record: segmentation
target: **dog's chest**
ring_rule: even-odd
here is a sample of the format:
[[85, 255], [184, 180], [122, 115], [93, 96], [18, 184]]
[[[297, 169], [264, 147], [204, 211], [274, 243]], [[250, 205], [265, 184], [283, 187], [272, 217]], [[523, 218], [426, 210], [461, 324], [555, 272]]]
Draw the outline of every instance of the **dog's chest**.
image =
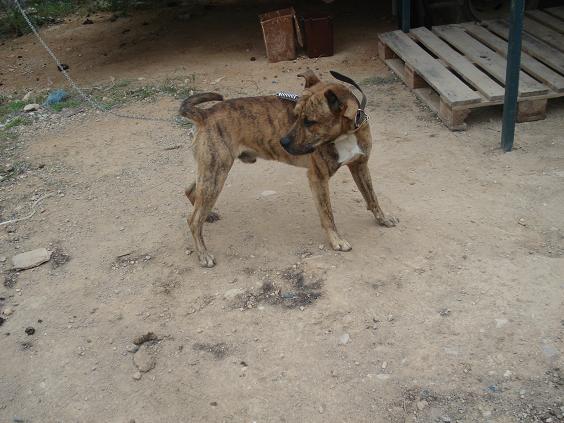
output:
[[349, 163], [355, 160], [361, 156], [365, 154], [360, 148], [357, 141], [355, 134], [346, 134], [339, 137], [333, 142], [335, 146], [338, 156], [338, 161], [340, 165], [344, 165]]

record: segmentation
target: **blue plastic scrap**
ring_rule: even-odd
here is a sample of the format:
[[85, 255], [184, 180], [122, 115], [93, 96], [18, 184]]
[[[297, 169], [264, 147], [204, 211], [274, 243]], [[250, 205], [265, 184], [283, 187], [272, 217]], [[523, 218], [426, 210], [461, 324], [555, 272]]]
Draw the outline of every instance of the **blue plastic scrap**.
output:
[[61, 89], [60, 89], [58, 90], [52, 91], [48, 96], [44, 104], [48, 106], [60, 103], [67, 99], [70, 95], [65, 91]]

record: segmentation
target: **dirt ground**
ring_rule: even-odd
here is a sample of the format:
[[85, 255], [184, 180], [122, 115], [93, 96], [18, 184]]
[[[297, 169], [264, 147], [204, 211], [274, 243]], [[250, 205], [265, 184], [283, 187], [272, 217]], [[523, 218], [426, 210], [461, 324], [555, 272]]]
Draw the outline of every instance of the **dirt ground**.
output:
[[[185, 219], [191, 209], [182, 191], [196, 172], [187, 129], [171, 123], [128, 120], [92, 111], [48, 117], [22, 129], [12, 152], [0, 164], [27, 163], [26, 170], [16, 178], [0, 182], [0, 221], [28, 214], [31, 203], [45, 195], [32, 219], [0, 227], [0, 268], [6, 281], [0, 288], [0, 422], [563, 422], [564, 416], [564, 101], [550, 101], [546, 120], [517, 125], [516, 149], [507, 155], [500, 151], [500, 108], [472, 113], [467, 132], [451, 133], [376, 59], [376, 33], [393, 27], [391, 18], [345, 16], [336, 22], [337, 54], [332, 58], [268, 64], [254, 12], [240, 9], [233, 11], [210, 11], [186, 21], [172, 18], [179, 11], [167, 10], [157, 17], [141, 13], [111, 23], [106, 15], [94, 15], [94, 25], [81, 25], [82, 16], [45, 30], [45, 35], [70, 66], [72, 76], [86, 86], [124, 79], [162, 80], [174, 77], [189, 78], [198, 90], [216, 90], [229, 97], [301, 90], [296, 73], [310, 66], [327, 79], [329, 69], [339, 70], [362, 82], [369, 99], [368, 113], [375, 143], [370, 168], [383, 209], [401, 219], [396, 229], [377, 226], [345, 168], [330, 182], [337, 226], [354, 248], [350, 253], [328, 251], [303, 170], [265, 161], [235, 165], [216, 207], [222, 219], [205, 227], [207, 243], [219, 262], [214, 270], [199, 268]], [[61, 77], [30, 35], [0, 45], [2, 92], [20, 97], [27, 91], [62, 86]], [[180, 102], [167, 96], [126, 105], [123, 111], [172, 119]], [[41, 247], [54, 251], [50, 263], [17, 273], [10, 271], [12, 255]], [[152, 332], [136, 353], [134, 338]]]

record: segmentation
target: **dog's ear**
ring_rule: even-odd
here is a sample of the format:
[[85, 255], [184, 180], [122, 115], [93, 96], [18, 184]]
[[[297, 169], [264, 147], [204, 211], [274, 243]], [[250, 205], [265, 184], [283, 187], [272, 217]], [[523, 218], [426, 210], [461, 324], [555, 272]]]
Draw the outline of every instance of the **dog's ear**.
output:
[[355, 119], [358, 108], [355, 102], [349, 99], [343, 101], [337, 96], [333, 90], [329, 89], [324, 93], [327, 100], [329, 108], [333, 113], [338, 114], [342, 112], [343, 116], [353, 121]]
[[304, 72], [299, 74], [298, 73], [298, 77], [303, 77], [305, 80], [305, 87], [306, 89], [311, 87], [315, 85], [320, 82], [322, 82], [320, 80], [311, 69], [309, 69]]

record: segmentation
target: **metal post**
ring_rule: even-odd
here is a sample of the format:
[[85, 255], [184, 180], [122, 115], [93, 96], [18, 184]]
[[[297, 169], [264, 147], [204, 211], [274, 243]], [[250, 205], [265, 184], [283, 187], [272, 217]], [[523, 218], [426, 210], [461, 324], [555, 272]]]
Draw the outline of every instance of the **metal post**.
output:
[[401, 28], [403, 32], [408, 33], [410, 30], [410, 25], [411, 21], [410, 17], [411, 11], [411, 0], [401, 0]]
[[521, 43], [523, 23], [524, 5], [524, 0], [511, 0], [510, 30], [508, 42], [508, 48], [506, 70], [506, 81], [503, 111], [503, 121], [501, 137], [501, 145], [504, 151], [511, 151], [513, 145], [517, 110], [517, 102], [519, 83], [520, 62], [521, 56]]

